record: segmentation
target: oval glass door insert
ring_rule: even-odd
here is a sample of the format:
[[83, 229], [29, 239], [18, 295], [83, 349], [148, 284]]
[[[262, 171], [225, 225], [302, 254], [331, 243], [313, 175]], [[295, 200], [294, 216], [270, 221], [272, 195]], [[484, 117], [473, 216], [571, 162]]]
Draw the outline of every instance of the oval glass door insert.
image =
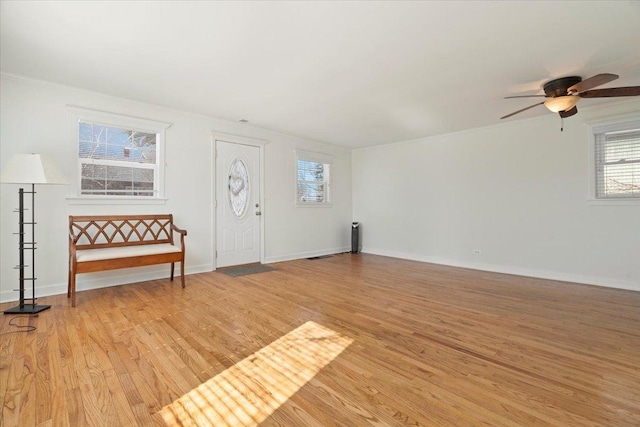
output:
[[228, 193], [230, 206], [236, 217], [242, 217], [246, 211], [249, 198], [249, 184], [248, 171], [243, 161], [237, 158], [231, 163], [229, 171], [229, 189]]

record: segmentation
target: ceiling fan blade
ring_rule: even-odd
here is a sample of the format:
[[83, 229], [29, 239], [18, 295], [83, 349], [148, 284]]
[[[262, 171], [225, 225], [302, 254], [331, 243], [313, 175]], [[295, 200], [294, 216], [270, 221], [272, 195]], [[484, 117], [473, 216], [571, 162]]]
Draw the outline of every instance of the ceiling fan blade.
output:
[[539, 105], [543, 105], [544, 103], [545, 102], [541, 102], [535, 104], [519, 110], [505, 116], [501, 117], [501, 119], [504, 119], [512, 116], [530, 109], [535, 107]]
[[572, 86], [567, 89], [567, 93], [581, 93], [588, 90], [615, 80], [619, 78], [619, 76], [614, 74], [602, 73], [604, 74], [599, 74], [582, 81]]
[[510, 96], [504, 97], [504, 99], [521, 98], [538, 97], [547, 97], [547, 95], [520, 95], [516, 96]]
[[612, 97], [636, 96], [640, 96], [640, 86], [632, 86], [628, 87], [622, 87], [603, 89], [596, 89], [583, 92], [578, 95], [582, 98], [589, 98]]

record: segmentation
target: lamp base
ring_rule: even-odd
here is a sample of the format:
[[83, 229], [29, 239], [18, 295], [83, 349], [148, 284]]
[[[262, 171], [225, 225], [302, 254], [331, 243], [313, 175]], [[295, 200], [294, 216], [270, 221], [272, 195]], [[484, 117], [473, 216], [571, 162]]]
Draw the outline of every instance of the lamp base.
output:
[[4, 314], [35, 314], [48, 309], [52, 306], [50, 305], [40, 305], [26, 304], [23, 306], [17, 306], [4, 311]]

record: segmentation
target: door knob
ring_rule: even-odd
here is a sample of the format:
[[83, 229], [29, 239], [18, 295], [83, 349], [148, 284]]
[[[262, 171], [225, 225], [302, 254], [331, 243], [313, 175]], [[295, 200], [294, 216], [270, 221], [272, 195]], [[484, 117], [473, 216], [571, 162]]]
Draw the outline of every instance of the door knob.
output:
[[256, 216], [260, 216], [262, 214], [261, 211], [256, 211], [255, 214]]

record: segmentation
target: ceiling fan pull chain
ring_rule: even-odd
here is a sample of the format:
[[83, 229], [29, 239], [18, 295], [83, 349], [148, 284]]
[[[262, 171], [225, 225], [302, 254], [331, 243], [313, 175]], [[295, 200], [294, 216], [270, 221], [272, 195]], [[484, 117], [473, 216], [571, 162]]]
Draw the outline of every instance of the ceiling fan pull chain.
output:
[[564, 119], [565, 118], [561, 117], [561, 132], [563, 131], [564, 125]]

